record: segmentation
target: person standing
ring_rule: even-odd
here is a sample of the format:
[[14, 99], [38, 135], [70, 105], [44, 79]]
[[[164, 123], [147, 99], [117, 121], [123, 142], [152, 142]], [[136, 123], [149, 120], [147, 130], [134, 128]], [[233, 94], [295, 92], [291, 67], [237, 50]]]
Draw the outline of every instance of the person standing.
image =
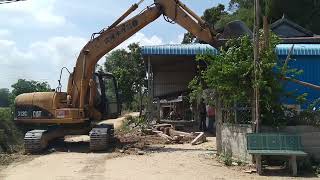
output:
[[215, 108], [213, 106], [207, 105], [207, 111], [208, 121], [207, 130], [213, 133], [215, 132], [215, 126], [214, 128], [215, 120]]
[[206, 131], [206, 106], [204, 102], [204, 99], [202, 98], [199, 105], [200, 124], [199, 129], [201, 131]]

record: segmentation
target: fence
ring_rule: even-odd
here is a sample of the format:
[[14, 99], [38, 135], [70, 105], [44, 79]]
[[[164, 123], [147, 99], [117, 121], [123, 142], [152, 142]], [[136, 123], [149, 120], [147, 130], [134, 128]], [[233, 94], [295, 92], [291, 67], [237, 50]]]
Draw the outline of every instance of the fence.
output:
[[216, 107], [219, 112], [217, 112], [219, 120], [217, 120], [221, 123], [220, 127], [221, 131], [218, 132], [222, 135], [217, 135], [217, 139], [221, 144], [221, 146], [217, 144], [217, 150], [222, 153], [230, 155], [234, 158], [249, 163], [251, 160], [251, 155], [247, 151], [246, 134], [252, 132], [252, 107], [246, 104], [249, 103], [238, 103], [232, 107], [221, 107], [220, 102], [220, 107]]
[[240, 124], [251, 124], [252, 120], [252, 108], [248, 106], [241, 106], [243, 107], [237, 106], [233, 106], [235, 107], [227, 108], [221, 108], [222, 114], [222, 121], [223, 123]]

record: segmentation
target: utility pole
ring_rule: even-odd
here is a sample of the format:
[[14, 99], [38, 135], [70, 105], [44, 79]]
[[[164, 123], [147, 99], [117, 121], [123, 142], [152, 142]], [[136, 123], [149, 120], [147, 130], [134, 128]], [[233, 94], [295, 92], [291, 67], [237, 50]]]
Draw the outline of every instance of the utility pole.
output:
[[[254, 34], [254, 78], [255, 82], [254, 87], [254, 116], [255, 128], [255, 132], [259, 134], [261, 126], [260, 128], [261, 123], [260, 116], [260, 91], [259, 86], [256, 81], [260, 79], [259, 54], [259, 47], [260, 43], [259, 40], [260, 32], [259, 34], [260, 26], [260, 4], [259, 0], [255, 0], [254, 7]], [[255, 160], [257, 172], [260, 176], [262, 174], [261, 161], [261, 155], [255, 155]]]
[[260, 44], [259, 39], [260, 19], [260, 4], [259, 0], [255, 0], [254, 11], [255, 9], [254, 16], [255, 14], [254, 21], [254, 78], [255, 82], [254, 87], [254, 115], [253, 119], [255, 123], [255, 129], [256, 133], [260, 132], [260, 101], [260, 93], [259, 86], [260, 85], [256, 84], [258, 79], [260, 75], [259, 58], [259, 46]]

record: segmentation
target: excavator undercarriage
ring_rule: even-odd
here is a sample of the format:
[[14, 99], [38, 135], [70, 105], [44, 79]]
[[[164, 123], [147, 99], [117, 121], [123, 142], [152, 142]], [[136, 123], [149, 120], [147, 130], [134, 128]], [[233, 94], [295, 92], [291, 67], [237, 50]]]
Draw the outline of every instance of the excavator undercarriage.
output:
[[114, 135], [114, 126], [111, 124], [102, 124], [100, 125], [95, 125], [92, 129], [90, 125], [82, 126], [78, 126], [78, 128], [70, 127], [55, 126], [51, 126], [46, 129], [38, 129], [29, 131], [25, 134], [24, 141], [24, 147], [26, 153], [37, 153], [41, 152], [46, 149], [51, 142], [56, 139], [63, 138], [67, 135], [80, 135], [89, 134], [90, 140], [90, 151], [100, 151], [105, 150], [109, 147], [109, 143], [113, 141]]

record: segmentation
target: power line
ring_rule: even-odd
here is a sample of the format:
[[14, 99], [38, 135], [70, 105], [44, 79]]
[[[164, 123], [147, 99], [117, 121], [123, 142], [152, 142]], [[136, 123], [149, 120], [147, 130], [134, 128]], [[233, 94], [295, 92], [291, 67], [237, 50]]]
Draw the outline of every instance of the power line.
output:
[[4, 4], [16, 2], [22, 1], [26, 1], [24, 0], [0, 0], [0, 4]]

